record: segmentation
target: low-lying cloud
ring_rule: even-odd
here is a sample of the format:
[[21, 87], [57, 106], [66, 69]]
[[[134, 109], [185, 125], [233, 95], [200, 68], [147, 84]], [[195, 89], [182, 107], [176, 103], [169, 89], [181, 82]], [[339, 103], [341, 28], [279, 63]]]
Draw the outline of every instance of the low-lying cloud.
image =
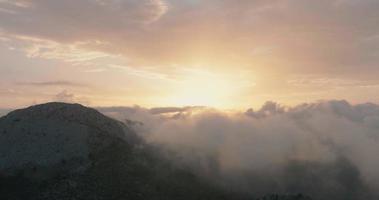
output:
[[274, 193], [301, 192], [312, 196], [316, 199], [377, 199], [379, 186], [379, 159], [376, 154], [379, 150], [379, 106], [374, 104], [366, 104], [352, 105], [345, 101], [324, 101], [310, 104], [304, 104], [293, 107], [285, 107], [273, 102], [268, 102], [259, 110], [255, 111], [251, 109], [244, 113], [230, 113], [207, 108], [178, 110], [174, 113], [162, 115], [153, 113], [148, 109], [138, 107], [128, 108], [99, 109], [104, 113], [123, 120], [127, 119], [141, 122], [145, 125], [137, 124], [136, 129], [149, 143], [161, 146], [167, 150], [169, 158], [173, 159], [178, 165], [188, 168], [216, 183], [228, 188], [255, 194]]

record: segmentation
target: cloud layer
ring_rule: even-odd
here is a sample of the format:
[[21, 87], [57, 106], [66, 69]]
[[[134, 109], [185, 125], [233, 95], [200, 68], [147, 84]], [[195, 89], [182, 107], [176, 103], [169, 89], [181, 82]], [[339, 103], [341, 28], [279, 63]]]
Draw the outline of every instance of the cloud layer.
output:
[[[379, 29], [377, 25], [379, 1], [375, 0], [211, 0], [204, 1], [192, 0], [0, 0], [0, 51], [3, 56], [0, 72], [10, 75], [2, 78], [6, 80], [1, 89], [17, 89], [21, 86], [9, 83], [12, 78], [20, 82], [34, 82], [54, 80], [65, 80], [68, 75], [71, 82], [86, 82], [94, 86], [99, 85], [99, 91], [80, 95], [88, 96], [96, 105], [129, 104], [138, 103], [147, 106], [171, 106], [172, 99], [176, 99], [187, 90], [187, 84], [181, 86], [180, 82], [193, 79], [191, 71], [200, 70], [216, 75], [207, 78], [211, 80], [225, 74], [231, 77], [227, 82], [233, 90], [241, 91], [239, 95], [234, 95], [232, 100], [225, 98], [231, 104], [235, 104], [239, 107], [256, 106], [269, 99], [292, 105], [302, 102], [323, 99], [347, 99], [355, 103], [371, 101], [377, 103], [378, 95]], [[102, 99], [103, 91], [110, 91], [107, 100]], [[21, 99], [17, 106], [26, 105], [29, 101]], [[7, 102], [3, 107], [13, 103], [9, 94]], [[18, 76], [22, 74], [31, 71], [32, 76]], [[28, 99], [44, 95], [39, 93]], [[244, 83], [254, 83], [254, 87], [249, 86]], [[257, 102], [254, 106], [247, 102]], [[49, 70], [58, 72], [45, 73]], [[126, 95], [134, 97], [125, 99]], [[128, 94], [116, 95], [123, 92]]]
[[[251, 62], [258, 65], [294, 70], [298, 73], [333, 73], [354, 70], [358, 67], [369, 69], [374, 69], [378, 59], [379, 43], [377, 22], [379, 5], [378, 1], [372, 0], [355, 1], [351, 0], [335, 0], [307, 1], [287, 0], [282, 1], [272, 0], [268, 1], [254, 0], [250, 1], [242, 0], [203, 1], [151, 0], [79, 0], [60, 1], [56, 0], [20, 0], [12, 1], [2, 0], [0, 4], [0, 29], [4, 36], [16, 40], [21, 38], [30, 42], [49, 41], [57, 45], [70, 45], [71, 50], [76, 48], [100, 53], [122, 55], [128, 58], [131, 62], [157, 65], [190, 64], [202, 63], [207, 64], [251, 66]], [[47, 56], [39, 51], [39, 56]]]
[[153, 114], [150, 110], [138, 107], [126, 108], [100, 109], [105, 113], [123, 120], [127, 119], [141, 121], [145, 125], [135, 124], [136, 128], [150, 143], [159, 145], [168, 150], [167, 156], [183, 167], [190, 168], [211, 181], [229, 188], [233, 188], [242, 192], [252, 192], [253, 194], [297, 192], [306, 193], [318, 199], [378, 199], [379, 177], [377, 171], [379, 164], [379, 160], [376, 155], [379, 150], [378, 136], [379, 130], [379, 106], [374, 104], [367, 104], [351, 105], [345, 101], [326, 101], [317, 103], [305, 104], [293, 107], [284, 107], [269, 101], [259, 110], [255, 111], [251, 109], [244, 113], [227, 113], [211, 109], [181, 110], [177, 112], [163, 115]]

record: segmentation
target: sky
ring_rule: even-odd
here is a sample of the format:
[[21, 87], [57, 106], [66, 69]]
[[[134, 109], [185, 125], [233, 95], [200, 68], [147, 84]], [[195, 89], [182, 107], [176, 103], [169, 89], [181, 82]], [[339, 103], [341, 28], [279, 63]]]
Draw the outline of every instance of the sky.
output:
[[0, 108], [14, 108], [51, 101], [75, 102], [91, 106], [108, 106], [139, 105], [147, 107], [172, 106], [207, 106], [226, 109], [236, 109], [258, 107], [268, 101], [274, 101], [286, 105], [293, 105], [321, 100], [343, 99], [355, 104], [368, 102], [379, 103], [379, 1], [373, 0], [180, 0], [0, 0]]

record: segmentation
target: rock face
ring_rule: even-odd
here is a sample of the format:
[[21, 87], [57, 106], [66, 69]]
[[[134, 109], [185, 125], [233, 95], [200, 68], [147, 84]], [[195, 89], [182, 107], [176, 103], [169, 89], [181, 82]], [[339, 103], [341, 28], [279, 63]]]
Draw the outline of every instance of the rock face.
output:
[[[127, 125], [107, 117], [95, 110], [77, 104], [49, 103], [14, 111], [0, 119], [0, 199], [13, 200], [113, 200], [139, 200], [178, 199], [182, 200], [211, 199], [249, 200], [254, 199], [249, 195], [232, 192], [213, 185], [185, 169], [180, 168], [161, 156], [159, 148], [145, 144]], [[274, 197], [278, 200], [303, 200], [297, 196], [293, 198]]]

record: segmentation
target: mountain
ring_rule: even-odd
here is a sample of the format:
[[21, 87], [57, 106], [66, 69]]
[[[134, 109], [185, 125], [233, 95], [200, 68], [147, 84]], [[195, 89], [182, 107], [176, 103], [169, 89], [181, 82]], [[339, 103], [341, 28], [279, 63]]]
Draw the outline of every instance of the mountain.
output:
[[[146, 199], [181, 199], [185, 200], [206, 199], [253, 199], [248, 195], [231, 191], [212, 184], [188, 170], [174, 165], [167, 159], [160, 155], [161, 150], [157, 147], [146, 144], [128, 125], [107, 117], [95, 110], [76, 104], [54, 103], [47, 103], [11, 112], [0, 119], [0, 198], [8, 200], [71, 200], [75, 199], [92, 200], [108, 200], [129, 199], [133, 200]], [[279, 200], [295, 200], [307, 199], [298, 196], [291, 198], [275, 198]]]
[[130, 129], [122, 123], [109, 118], [101, 114], [96, 110], [84, 107], [78, 104], [49, 103], [20, 110], [13, 111], [6, 116], [0, 119], [0, 160], [0, 170], [11, 172], [20, 169], [32, 168], [59, 165], [64, 163], [74, 170], [75, 167], [82, 168], [91, 164], [90, 155], [108, 148], [114, 141], [121, 140], [133, 144], [138, 142], [137, 135]]

